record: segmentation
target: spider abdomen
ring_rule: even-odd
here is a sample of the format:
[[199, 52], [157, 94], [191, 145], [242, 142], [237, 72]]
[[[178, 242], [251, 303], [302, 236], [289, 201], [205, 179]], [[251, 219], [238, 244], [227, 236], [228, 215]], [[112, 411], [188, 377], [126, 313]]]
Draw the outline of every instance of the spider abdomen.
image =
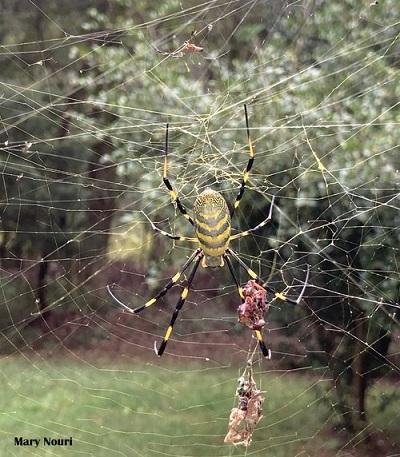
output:
[[204, 253], [203, 264], [204, 267], [214, 267], [223, 266], [224, 262], [222, 257], [228, 247], [231, 233], [231, 221], [229, 209], [225, 200], [220, 193], [208, 188], [197, 197], [194, 206], [194, 218], [196, 233], [200, 246]]

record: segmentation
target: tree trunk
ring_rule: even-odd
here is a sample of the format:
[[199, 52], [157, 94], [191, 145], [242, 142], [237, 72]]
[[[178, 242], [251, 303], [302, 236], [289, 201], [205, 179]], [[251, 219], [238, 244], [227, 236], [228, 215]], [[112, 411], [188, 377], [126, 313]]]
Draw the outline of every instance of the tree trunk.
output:
[[[112, 218], [115, 211], [115, 194], [112, 187], [116, 177], [116, 164], [111, 161], [103, 161], [104, 155], [110, 155], [114, 148], [111, 138], [104, 138], [92, 147], [95, 153], [89, 164], [88, 175], [90, 181], [96, 183], [88, 199], [87, 229], [91, 234], [85, 237], [85, 241], [81, 245], [81, 255], [84, 259], [81, 263], [81, 273], [84, 277], [88, 277], [102, 265], [104, 261], [103, 256], [107, 250], [110, 236], [110, 230], [112, 222]], [[105, 183], [103, 186], [97, 183]]]
[[353, 359], [352, 364], [352, 378], [351, 395], [352, 395], [354, 418], [353, 422], [356, 430], [360, 429], [360, 427], [364, 427], [367, 420], [366, 411], [366, 400], [367, 378], [365, 372], [365, 360], [366, 358], [365, 347], [367, 332], [367, 322], [364, 313], [360, 312], [358, 315], [354, 328], [354, 335], [356, 339], [354, 343]]
[[49, 262], [41, 260], [39, 264], [37, 279], [37, 289], [36, 296], [37, 312], [40, 313], [38, 317], [32, 324], [32, 325], [45, 331], [49, 328], [44, 316], [47, 313], [41, 313], [46, 309], [47, 305], [47, 295], [46, 291], [47, 285], [47, 275], [49, 266]]

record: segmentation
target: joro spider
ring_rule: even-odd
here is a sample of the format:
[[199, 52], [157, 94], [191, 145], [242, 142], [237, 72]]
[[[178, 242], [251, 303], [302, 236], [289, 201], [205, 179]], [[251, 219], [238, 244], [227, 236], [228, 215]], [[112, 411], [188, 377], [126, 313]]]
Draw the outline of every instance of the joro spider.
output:
[[[309, 271], [308, 271], [300, 294], [296, 300], [289, 299], [284, 291], [277, 292], [262, 281], [257, 274], [243, 262], [236, 252], [229, 247], [231, 241], [239, 239], [259, 230], [271, 220], [275, 197], [272, 197], [268, 215], [266, 219], [254, 227], [235, 235], [231, 235], [231, 219], [235, 211], [240, 205], [254, 160], [254, 150], [251, 139], [248, 119], [247, 106], [244, 105], [249, 154], [249, 160], [244, 170], [240, 188], [235, 200], [231, 212], [224, 198], [219, 192], [206, 188], [195, 200], [192, 217], [187, 211], [173, 187], [167, 176], [168, 166], [168, 140], [169, 128], [167, 123], [166, 129], [165, 148], [163, 174], [163, 181], [170, 193], [171, 198], [181, 213], [195, 229], [196, 237], [189, 237], [172, 234], [158, 228], [150, 221], [152, 229], [171, 239], [181, 241], [188, 241], [200, 245], [186, 261], [181, 268], [157, 294], [143, 305], [133, 309], [126, 305], [116, 297], [107, 285], [107, 289], [113, 299], [125, 309], [134, 314], [139, 313], [155, 303], [168, 292], [171, 287], [176, 284], [182, 275], [193, 262], [193, 265], [185, 286], [182, 291], [161, 344], [157, 350], [156, 342], [154, 347], [157, 355], [161, 356], [173, 331], [174, 324], [188, 296], [194, 278], [201, 261], [202, 267], [223, 267], [225, 260], [241, 299], [244, 299], [243, 290], [239, 283], [230, 257], [236, 260], [247, 272], [249, 276], [260, 284], [277, 299], [297, 305], [301, 300], [307, 285]], [[270, 358], [272, 352], [265, 346], [261, 330], [255, 329], [255, 335], [262, 353], [265, 357]]]

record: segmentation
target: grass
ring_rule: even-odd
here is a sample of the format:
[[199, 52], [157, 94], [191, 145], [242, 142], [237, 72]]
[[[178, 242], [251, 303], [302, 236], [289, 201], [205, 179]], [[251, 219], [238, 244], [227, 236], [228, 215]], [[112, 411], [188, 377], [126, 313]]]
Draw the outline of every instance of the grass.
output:
[[[179, 456], [256, 456], [283, 457], [297, 455], [305, 447], [314, 449], [317, 456], [326, 420], [329, 416], [328, 404], [321, 392], [321, 382], [289, 373], [256, 375], [266, 393], [264, 416], [255, 434], [252, 446], [247, 450], [223, 444], [229, 413], [233, 405], [238, 372], [230, 368], [206, 369], [194, 366], [167, 367], [163, 365], [117, 366], [101, 368], [82, 362], [59, 362], [31, 361], [20, 359], [5, 359], [0, 362], [2, 377], [0, 412], [0, 456], [8, 456]], [[52, 447], [22, 448], [14, 446], [14, 436], [29, 438], [58, 437], [73, 438], [73, 448]]]

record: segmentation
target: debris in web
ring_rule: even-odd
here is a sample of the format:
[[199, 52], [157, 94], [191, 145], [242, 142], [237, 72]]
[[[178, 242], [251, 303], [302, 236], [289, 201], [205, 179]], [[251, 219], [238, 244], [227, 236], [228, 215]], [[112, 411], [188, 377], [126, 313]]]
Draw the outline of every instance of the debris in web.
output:
[[253, 330], [261, 330], [265, 324], [264, 315], [270, 306], [267, 302], [267, 291], [254, 280], [249, 280], [243, 290], [244, 302], [237, 309], [239, 322]]
[[186, 54], [198, 53], [203, 52], [204, 48], [196, 45], [189, 40], [187, 40], [177, 49], [173, 51], [162, 51], [153, 46], [156, 52], [166, 56], [177, 58], [183, 57]]
[[229, 418], [229, 425], [228, 431], [224, 439], [224, 443], [239, 446], [241, 445], [246, 447], [250, 445], [252, 441], [252, 436], [257, 425], [262, 418], [262, 408], [264, 400], [263, 392], [258, 389], [252, 373], [252, 362], [249, 362], [247, 367], [238, 380], [238, 386], [236, 390], [236, 394], [238, 398], [237, 406], [232, 409]]
[[182, 57], [186, 54], [200, 53], [204, 51], [204, 48], [195, 44], [194, 44], [193, 40], [197, 33], [196, 31], [193, 31], [189, 40], [184, 41], [184, 43], [176, 49], [172, 51], [163, 51], [157, 48], [153, 44], [152, 46], [155, 51], [163, 55], [171, 57], [178, 58]]

